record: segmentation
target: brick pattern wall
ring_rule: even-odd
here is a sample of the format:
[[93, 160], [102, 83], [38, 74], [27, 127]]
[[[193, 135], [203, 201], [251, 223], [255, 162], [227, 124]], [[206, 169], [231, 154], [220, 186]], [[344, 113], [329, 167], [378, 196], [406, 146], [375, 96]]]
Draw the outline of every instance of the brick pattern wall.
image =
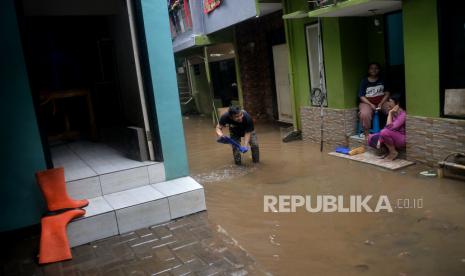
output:
[[425, 163], [431, 166], [437, 165], [437, 162], [443, 159], [449, 154], [455, 152], [465, 152], [465, 120], [460, 120], [440, 118], [433, 118], [414, 116], [408, 116], [406, 123], [407, 153], [407, 158], [419, 162]]
[[275, 32], [284, 32], [283, 22], [281, 13], [277, 13], [271, 15], [249, 20], [236, 26], [236, 38], [242, 84], [244, 103], [244, 108], [256, 119], [273, 119], [275, 102], [274, 74], [273, 69], [271, 34]]
[[[347, 109], [340, 109], [324, 108], [323, 127], [323, 139], [326, 144], [333, 146], [337, 145], [348, 146], [348, 136], [354, 135], [356, 131], [356, 126], [358, 119], [357, 108]], [[321, 122], [320, 117], [320, 107], [313, 107], [307, 106], [301, 108], [302, 136], [304, 141], [319, 142], [321, 135], [320, 126]]]

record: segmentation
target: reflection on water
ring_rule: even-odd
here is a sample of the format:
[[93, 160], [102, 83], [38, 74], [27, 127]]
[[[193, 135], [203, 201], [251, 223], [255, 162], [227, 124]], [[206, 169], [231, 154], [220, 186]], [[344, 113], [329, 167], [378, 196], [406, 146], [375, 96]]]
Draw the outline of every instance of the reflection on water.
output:
[[[252, 164], [250, 154], [244, 156], [244, 166], [238, 167], [234, 166], [230, 146], [215, 143], [215, 135], [211, 120], [192, 117], [184, 121], [191, 173], [205, 188], [209, 219], [221, 226], [221, 231], [226, 231], [268, 271], [276, 275], [465, 275], [465, 182], [422, 177], [417, 173], [425, 169], [418, 165], [396, 172], [389, 171], [348, 160], [340, 159], [319, 152], [319, 145], [300, 142], [282, 143], [280, 128], [268, 125], [258, 125], [257, 130], [261, 153], [261, 163], [257, 165]], [[263, 195], [327, 195], [388, 195], [391, 200], [402, 198], [423, 198], [424, 207], [420, 209], [395, 209], [393, 213], [320, 213], [312, 214], [299, 209], [296, 213], [263, 213]]]

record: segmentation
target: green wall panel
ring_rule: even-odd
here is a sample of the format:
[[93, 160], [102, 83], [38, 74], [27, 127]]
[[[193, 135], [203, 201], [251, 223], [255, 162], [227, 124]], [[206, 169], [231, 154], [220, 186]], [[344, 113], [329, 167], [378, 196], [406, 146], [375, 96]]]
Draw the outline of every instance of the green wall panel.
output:
[[343, 81], [343, 74], [342, 57], [341, 44], [339, 20], [338, 18], [324, 18], [322, 24], [322, 32], [323, 46], [325, 69], [326, 85], [328, 96], [328, 107], [333, 108], [344, 108], [345, 104], [345, 99]]
[[[322, 34], [326, 81], [328, 96], [328, 107], [333, 108], [351, 108], [357, 105], [357, 91], [361, 78], [366, 75], [366, 67], [369, 61], [377, 61], [384, 65], [385, 59], [383, 20], [379, 17], [380, 27], [374, 25], [374, 18], [354, 18], [322, 18]], [[300, 129], [300, 107], [309, 104], [310, 83], [309, 78], [305, 25], [316, 21], [315, 17], [300, 19], [285, 20], [287, 37], [290, 53], [292, 95], [294, 100], [294, 114], [297, 118], [296, 124]], [[307, 8], [305, 1], [284, 1], [286, 14]]]
[[[342, 63], [344, 94], [344, 108], [352, 108], [357, 106], [358, 98], [358, 90], [361, 80], [366, 74], [369, 61], [367, 37], [368, 32], [366, 28], [367, 26], [366, 18], [340, 18], [341, 40]], [[373, 48], [372, 52], [375, 52]]]
[[440, 113], [439, 67], [438, 23], [437, 20], [437, 5], [436, 0], [412, 0], [410, 1], [403, 1], [403, 18], [405, 70], [406, 92], [406, 98], [407, 110], [410, 115], [414, 115], [432, 117], [438, 117]]
[[[309, 74], [306, 42], [305, 25], [315, 22], [315, 19], [305, 18], [301, 19], [293, 19], [285, 20], [286, 41], [289, 49], [289, 56], [291, 92], [292, 106], [294, 118], [294, 128], [301, 129], [300, 110], [300, 106], [305, 106], [309, 104], [310, 88]], [[306, 1], [288, 1], [284, 0], [283, 3], [284, 9], [284, 13], [288, 14], [296, 11], [309, 9]]]
[[357, 106], [357, 93], [361, 79], [366, 75], [367, 69], [367, 64], [371, 61], [376, 61], [385, 65], [385, 57], [384, 39], [382, 27], [375, 27], [373, 23], [373, 18], [362, 18], [352, 17], [350, 18], [324, 18], [322, 27], [323, 33], [323, 46], [325, 66], [325, 70], [328, 98], [328, 107], [337, 109], [352, 108]]
[[2, 133], [0, 140], [1, 170], [0, 197], [2, 204], [0, 215], [0, 232], [28, 226], [39, 223], [41, 215], [45, 209], [43, 200], [35, 180], [34, 173], [46, 168], [42, 146], [31, 95], [22, 49], [14, 4], [12, 0], [1, 1], [0, 8], [0, 35], [3, 39], [0, 45], [0, 89], [1, 93], [0, 110], [0, 123], [2, 127]]
[[167, 179], [172, 179], [188, 175], [188, 166], [180, 106], [173, 52], [169, 24], [168, 13], [165, 1], [141, 0], [143, 20], [147, 45], [149, 62], [153, 87], [157, 118], [164, 159], [165, 170]]

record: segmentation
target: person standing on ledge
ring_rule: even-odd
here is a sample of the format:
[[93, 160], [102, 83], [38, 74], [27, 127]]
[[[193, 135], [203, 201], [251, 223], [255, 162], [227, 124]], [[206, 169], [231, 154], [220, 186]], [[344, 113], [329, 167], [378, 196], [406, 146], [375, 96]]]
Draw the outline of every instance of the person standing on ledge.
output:
[[[223, 129], [224, 127], [229, 126], [230, 137], [241, 145], [241, 138], [244, 137], [243, 145], [248, 149], [250, 144], [252, 155], [252, 159], [254, 163], [259, 163], [259, 146], [257, 140], [257, 136], [254, 130], [254, 125], [252, 117], [244, 110], [238, 107], [232, 106], [220, 117], [219, 122], [216, 127], [216, 133], [220, 138], [224, 136]], [[241, 153], [239, 148], [232, 146], [234, 160], [236, 165], [241, 165]]]

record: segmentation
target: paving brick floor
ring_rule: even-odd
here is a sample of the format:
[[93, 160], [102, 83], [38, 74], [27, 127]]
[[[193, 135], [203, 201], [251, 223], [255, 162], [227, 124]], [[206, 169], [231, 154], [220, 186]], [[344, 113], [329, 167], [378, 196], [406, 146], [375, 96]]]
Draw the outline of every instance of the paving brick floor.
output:
[[37, 266], [35, 256], [37, 252], [38, 236], [24, 239], [2, 257], [2, 270], [0, 274], [7, 275], [107, 275], [115, 276], [124, 275], [266, 275], [265, 271], [259, 267], [255, 260], [236, 244], [234, 240], [222, 231], [217, 231], [219, 226], [213, 224], [208, 220], [207, 212], [201, 212], [164, 224], [142, 229], [126, 234], [116, 236], [81, 246], [72, 249], [73, 260], [41, 266]]

